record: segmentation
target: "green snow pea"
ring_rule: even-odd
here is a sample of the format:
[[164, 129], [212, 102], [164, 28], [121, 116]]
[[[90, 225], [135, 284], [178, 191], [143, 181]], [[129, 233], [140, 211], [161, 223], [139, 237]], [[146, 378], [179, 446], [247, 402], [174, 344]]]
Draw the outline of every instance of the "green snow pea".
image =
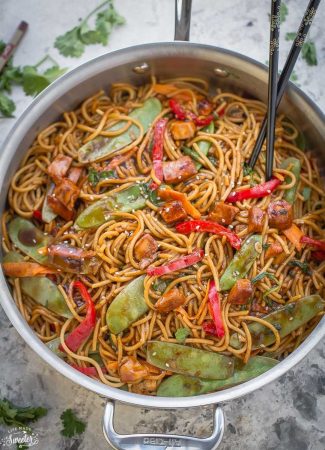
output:
[[55, 186], [54, 183], [51, 183], [48, 188], [46, 193], [42, 208], [42, 220], [47, 223], [49, 223], [57, 217], [57, 214], [53, 212], [53, 211], [48, 204], [48, 199], [47, 201], [48, 195], [51, 195], [53, 191]]
[[[293, 204], [296, 198], [296, 194], [300, 178], [301, 167], [301, 163], [300, 160], [294, 157], [289, 157], [282, 162], [280, 168], [291, 171], [295, 176], [296, 177], [296, 181], [294, 185], [289, 189], [284, 191], [284, 197], [283, 197], [288, 203]], [[285, 178], [285, 183], [288, 183], [292, 180], [289, 176]]]
[[243, 364], [242, 360], [236, 359], [235, 363], [235, 367], [233, 375], [226, 379], [222, 380], [210, 380], [183, 375], [177, 374], [167, 378], [160, 385], [157, 392], [157, 396], [170, 397], [184, 397], [204, 394], [227, 388], [245, 382], [262, 374], [276, 365], [278, 361], [268, 357], [256, 356], [250, 358], [247, 364]]
[[8, 228], [8, 233], [11, 240], [14, 245], [25, 254], [41, 264], [47, 264], [47, 255], [41, 255], [38, 251], [40, 248], [48, 246], [50, 242], [51, 238], [43, 233], [43, 232], [33, 225], [33, 223], [26, 219], [20, 217], [16, 217], [9, 223]]
[[127, 212], [144, 208], [146, 203], [147, 196], [144, 184], [136, 184], [113, 194], [109, 194], [105, 197], [87, 207], [77, 218], [75, 224], [80, 229], [85, 229], [98, 227], [110, 219], [110, 217], [114, 215], [114, 211]]
[[144, 298], [144, 281], [145, 275], [142, 275], [131, 282], [118, 294], [108, 308], [106, 315], [106, 323], [111, 333], [115, 334], [119, 334], [149, 310]]
[[252, 235], [246, 239], [239, 251], [237, 252], [225, 271], [220, 280], [220, 290], [223, 291], [230, 290], [238, 279], [244, 278], [247, 274], [252, 266], [254, 262], [262, 252], [262, 235]]
[[228, 378], [232, 376], [234, 368], [234, 358], [216, 353], [195, 348], [188, 346], [166, 342], [154, 341], [149, 341], [147, 347], [147, 361], [151, 364], [162, 369], [182, 374], [203, 378], [211, 379], [215, 380]]
[[[26, 277], [20, 279], [21, 288], [24, 293], [40, 304], [59, 315], [71, 319], [72, 315], [63, 296], [57, 286], [47, 277]], [[19, 262], [25, 260], [20, 254], [13, 252], [9, 252], [4, 258], [3, 262]]]
[[[281, 338], [286, 336], [310, 320], [323, 310], [324, 310], [325, 304], [324, 300], [318, 295], [310, 295], [288, 304], [273, 312], [263, 317], [263, 320], [273, 325], [279, 332]], [[248, 325], [251, 334], [253, 349], [263, 348], [264, 347], [273, 344], [275, 341], [274, 333], [268, 328], [257, 322], [253, 322]], [[236, 333], [231, 336], [230, 343], [231, 346], [237, 349], [242, 346], [237, 333]]]
[[[99, 136], [82, 146], [78, 151], [78, 158], [81, 163], [87, 163], [102, 160], [112, 153], [117, 151], [128, 145], [139, 136], [139, 127], [132, 123], [127, 130], [118, 136], [110, 137]], [[133, 110], [128, 116], [139, 121], [144, 129], [144, 133], [146, 133], [153, 122], [162, 110], [162, 106], [159, 100], [155, 98], [147, 99], [142, 106]], [[122, 128], [126, 125], [127, 121], [123, 120], [108, 128], [106, 131], [116, 131]]]

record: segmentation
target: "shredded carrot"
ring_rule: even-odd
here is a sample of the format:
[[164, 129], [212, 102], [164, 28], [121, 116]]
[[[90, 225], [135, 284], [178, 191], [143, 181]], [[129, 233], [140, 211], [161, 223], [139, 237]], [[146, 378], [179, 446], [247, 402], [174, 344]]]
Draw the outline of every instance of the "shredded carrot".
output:
[[157, 83], [159, 84], [155, 84], [153, 90], [158, 94], [160, 94], [168, 96], [172, 96], [178, 100], [188, 101], [192, 101], [192, 96], [189, 92], [185, 91], [178, 92], [177, 94], [173, 95], [174, 93], [180, 89], [175, 86], [171, 84], [161, 84]]
[[51, 274], [57, 273], [57, 271], [53, 269], [46, 267], [36, 263], [26, 262], [6, 262], [2, 264], [2, 266], [4, 271], [7, 276], [16, 277], [20, 278], [21, 277], [31, 277], [40, 275]]
[[288, 239], [293, 243], [298, 251], [301, 251], [302, 247], [302, 245], [300, 241], [303, 235], [305, 234], [294, 224], [292, 224], [291, 227], [283, 231], [283, 232]]
[[171, 189], [167, 189], [163, 188], [165, 189], [159, 189], [158, 192], [159, 197], [160, 197], [165, 200], [178, 200], [182, 203], [183, 207], [187, 213], [188, 214], [195, 219], [199, 219], [201, 216], [200, 212], [192, 205], [185, 194]]

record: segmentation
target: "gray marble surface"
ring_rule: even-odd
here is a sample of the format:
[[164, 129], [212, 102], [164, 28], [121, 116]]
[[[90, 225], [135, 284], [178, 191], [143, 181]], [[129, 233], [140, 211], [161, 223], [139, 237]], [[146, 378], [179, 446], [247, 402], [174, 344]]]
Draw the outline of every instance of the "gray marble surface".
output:
[[[220, 449], [261, 450], [323, 450], [325, 445], [325, 349], [323, 341], [297, 366], [277, 381], [247, 396], [225, 404], [226, 432]], [[35, 429], [39, 435], [40, 442], [34, 449], [104, 450], [108, 448], [101, 431], [101, 427], [104, 399], [75, 385], [45, 364], [23, 341], [7, 319], [4, 313], [0, 310], [0, 348], [1, 362], [0, 393], [20, 405], [43, 405], [49, 408], [48, 415], [36, 424]], [[174, 0], [116, 0], [117, 9], [127, 18], [127, 24], [113, 32], [108, 47], [89, 46], [81, 59], [62, 58], [53, 47], [55, 37], [69, 29], [98, 2], [83, 0], [0, 0], [0, 38], [8, 39], [18, 22], [23, 19], [29, 22], [30, 29], [15, 57], [16, 64], [34, 64], [48, 52], [63, 66], [71, 68], [108, 51], [146, 42], [171, 40], [173, 36], [174, 15]], [[262, 62], [267, 61], [268, 20], [269, 0], [193, 0], [193, 10], [191, 36], [191, 41], [216, 45], [243, 53]], [[161, 431], [205, 435], [211, 430], [211, 407], [182, 411], [148, 411], [122, 405], [117, 410], [117, 429], [121, 432]], [[323, 1], [311, 31], [311, 37], [315, 40], [318, 54], [318, 66], [309, 68], [303, 60], [298, 62], [296, 69], [300, 86], [324, 109], [325, 105], [324, 85], [325, 51], [324, 33], [325, 10]], [[60, 436], [60, 415], [66, 408], [73, 408], [87, 423], [86, 431], [79, 439], [67, 439]], [[281, 54], [281, 66], [291, 45], [283, 39], [285, 32], [296, 30], [307, 0], [285, 0], [290, 13], [282, 27]], [[17, 104], [16, 119], [0, 120], [0, 146], [16, 120], [32, 99], [23, 95], [19, 89], [15, 89], [13, 94]], [[6, 430], [0, 427], [0, 438], [6, 434]]]

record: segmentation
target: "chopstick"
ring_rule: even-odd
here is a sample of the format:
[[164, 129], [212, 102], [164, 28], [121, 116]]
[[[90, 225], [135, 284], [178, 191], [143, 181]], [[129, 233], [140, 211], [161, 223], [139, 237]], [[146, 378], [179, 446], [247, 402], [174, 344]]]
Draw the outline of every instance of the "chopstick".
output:
[[268, 90], [268, 104], [267, 127], [266, 152], [266, 181], [270, 180], [272, 176], [273, 166], [275, 133], [276, 110], [278, 75], [279, 45], [280, 23], [280, 12], [281, 0], [271, 0], [270, 32], [269, 51], [269, 67]]
[[[307, 34], [309, 30], [321, 0], [310, 0], [300, 25], [295, 39], [293, 43], [288, 56], [282, 72], [279, 78], [278, 83], [277, 94], [276, 109], [280, 103], [290, 77], [303, 45]], [[248, 162], [247, 165], [253, 168], [255, 165], [261, 151], [263, 143], [265, 139], [267, 127], [267, 119], [265, 117], [262, 123], [261, 128], [252, 153]]]
[[5, 48], [3, 52], [0, 56], [0, 74], [8, 61], [15, 51], [22, 38], [26, 32], [28, 28], [28, 23], [24, 21], [21, 21], [10, 41], [7, 43]]

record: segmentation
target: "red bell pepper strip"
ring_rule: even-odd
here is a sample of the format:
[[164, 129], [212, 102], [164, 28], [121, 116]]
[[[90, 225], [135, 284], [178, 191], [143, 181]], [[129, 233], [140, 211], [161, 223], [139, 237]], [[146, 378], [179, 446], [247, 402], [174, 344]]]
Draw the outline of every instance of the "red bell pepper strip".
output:
[[[87, 310], [85, 318], [65, 339], [65, 344], [71, 351], [76, 352], [81, 345], [87, 340], [93, 331], [95, 327], [96, 321], [96, 312], [94, 304], [92, 299], [85, 285], [80, 281], [74, 281], [72, 287], [78, 289], [83, 299], [87, 305]], [[61, 345], [59, 350], [64, 351]]]
[[213, 336], [217, 336], [217, 331], [214, 323], [211, 319], [211, 321], [206, 321], [202, 323], [202, 327], [206, 334], [213, 335]]
[[253, 198], [260, 198], [265, 197], [271, 194], [271, 192], [275, 190], [282, 182], [277, 178], [273, 177], [272, 179], [268, 181], [255, 186], [251, 188], [238, 191], [234, 191], [230, 193], [226, 200], [228, 202], [235, 202]]
[[208, 295], [209, 305], [209, 309], [216, 329], [216, 333], [217, 337], [223, 337], [225, 333], [224, 325], [223, 323], [220, 305], [220, 301], [218, 293], [216, 289], [215, 282], [213, 279], [210, 283]]
[[319, 250], [320, 251], [315, 251], [311, 252], [311, 257], [315, 260], [319, 262], [321, 262], [325, 260], [325, 251]]
[[153, 167], [155, 175], [158, 180], [163, 181], [163, 170], [162, 166], [163, 156], [163, 144], [164, 134], [168, 120], [163, 118], [157, 121], [154, 128], [153, 146], [152, 153]]
[[196, 249], [188, 255], [179, 258], [164, 265], [157, 267], [148, 267], [147, 272], [148, 276], [160, 276], [176, 271], [183, 269], [187, 267], [195, 264], [203, 259], [204, 255], [204, 251], [201, 249]]
[[33, 218], [34, 218], [40, 222], [43, 222], [42, 216], [42, 212], [39, 210], [34, 210], [33, 213]]
[[300, 242], [311, 246], [325, 252], [325, 241], [316, 240], [311, 238], [307, 236], [302, 236], [300, 240]]
[[[79, 366], [76, 364], [70, 364], [70, 366], [74, 368], [76, 370], [88, 376], [91, 376], [99, 378], [98, 372], [95, 366], [87, 367], [83, 367]], [[101, 369], [103, 373], [107, 373], [107, 369], [105, 367], [101, 367]]]
[[189, 234], [192, 232], [208, 232], [224, 236], [228, 239], [230, 243], [235, 249], [239, 250], [241, 246], [241, 239], [234, 233], [228, 229], [217, 223], [212, 221], [202, 220], [190, 220], [192, 221], [183, 222], [175, 226], [178, 233], [185, 234]]
[[182, 120], [187, 120], [185, 119], [193, 120], [196, 125], [199, 126], [207, 126], [213, 121], [214, 117], [213, 115], [205, 116], [207, 117], [201, 118], [197, 117], [193, 112], [187, 111], [174, 99], [170, 99], [169, 104], [170, 108], [171, 108], [173, 113], [177, 119]]

